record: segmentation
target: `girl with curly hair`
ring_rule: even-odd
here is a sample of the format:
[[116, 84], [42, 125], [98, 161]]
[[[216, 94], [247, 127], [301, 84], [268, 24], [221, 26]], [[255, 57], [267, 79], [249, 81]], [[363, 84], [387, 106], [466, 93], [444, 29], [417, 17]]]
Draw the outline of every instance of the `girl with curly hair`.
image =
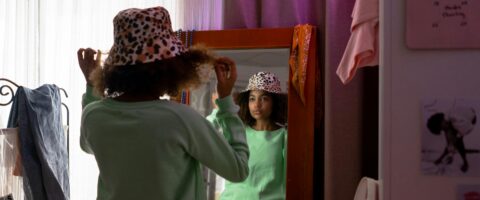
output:
[[[89, 48], [78, 50], [79, 65], [87, 81], [87, 90], [83, 97], [83, 108], [81, 123], [81, 148], [86, 152], [94, 155], [100, 172], [98, 182], [98, 200], [109, 199], [121, 200], [140, 199], [207, 199], [200, 164], [205, 165], [223, 177], [233, 182], [243, 181], [248, 175], [248, 163], [249, 153], [243, 124], [237, 113], [238, 109], [230, 94], [237, 77], [235, 63], [227, 58], [213, 59], [205, 49], [186, 49], [172, 31], [168, 12], [162, 6], [144, 9], [131, 8], [121, 11], [114, 17], [114, 43], [105, 61], [103, 68], [99, 66], [99, 53]], [[209, 62], [213, 63], [218, 81], [217, 89], [219, 93], [219, 120], [231, 127], [224, 130], [222, 135], [204, 118], [190, 107], [176, 102], [158, 98], [164, 95], [175, 96], [181, 89], [195, 86], [200, 80], [196, 71], [199, 65]]]

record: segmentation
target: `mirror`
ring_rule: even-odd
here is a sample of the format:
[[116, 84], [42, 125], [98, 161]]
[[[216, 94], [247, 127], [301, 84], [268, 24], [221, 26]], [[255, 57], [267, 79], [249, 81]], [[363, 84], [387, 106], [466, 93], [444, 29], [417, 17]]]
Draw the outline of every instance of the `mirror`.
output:
[[[230, 49], [214, 50], [215, 55], [221, 57], [228, 57], [235, 61], [237, 68], [237, 80], [234, 88], [234, 92], [240, 92], [246, 89], [249, 82], [250, 77], [258, 72], [270, 72], [276, 75], [279, 80], [282, 93], [287, 94], [288, 75], [289, 70], [288, 66], [289, 48], [277, 48], [265, 49]], [[271, 136], [269, 139], [261, 137], [266, 132], [251, 132], [247, 133], [247, 138], [250, 148], [250, 165], [261, 166], [268, 166], [269, 170], [273, 174], [270, 176], [258, 171], [258, 167], [250, 168], [250, 175], [257, 173], [256, 178], [260, 172], [262, 178], [276, 180], [274, 183], [281, 183], [285, 181], [284, 170], [285, 156], [283, 153], [285, 141], [284, 132], [278, 127], [278, 131], [270, 132]], [[212, 200], [219, 199], [218, 197], [225, 191], [225, 180], [210, 170], [206, 171], [207, 191], [207, 199]], [[284, 192], [284, 190], [277, 190], [283, 186], [271, 183], [266, 185], [276, 192]], [[256, 179], [250, 176], [245, 182], [250, 182]], [[264, 159], [261, 155], [268, 154], [269, 159]], [[215, 78], [213, 77], [210, 82], [215, 83]], [[257, 151], [260, 147], [266, 150]], [[262, 184], [268, 182], [261, 180]], [[211, 84], [212, 88], [216, 84]], [[286, 112], [284, 118], [287, 119]]]
[[[287, 160], [286, 199], [313, 199], [313, 178], [314, 148], [313, 143], [315, 130], [320, 130], [323, 109], [319, 91], [323, 91], [320, 84], [320, 70], [317, 69], [316, 38], [316, 31], [314, 30], [311, 36], [308, 54], [308, 64], [306, 74], [304, 94], [305, 94], [305, 101], [302, 101], [297, 92], [291, 84], [295, 73], [288, 67], [282, 69], [278, 68], [281, 81], [288, 90], [288, 117]], [[234, 59], [237, 63], [237, 70], [240, 76], [237, 80], [237, 85], [240, 91], [247, 85], [249, 76], [260, 70], [256, 68], [243, 67], [243, 59], [247, 63], [255, 62], [255, 64], [272, 59], [263, 59], [261, 53], [270, 54], [281, 53], [281, 58], [273, 60], [274, 63], [282, 65], [284, 61], [288, 61], [294, 32], [294, 28], [278, 28], [274, 29], [247, 29], [212, 31], [196, 31], [188, 37], [184, 31], [181, 38], [189, 38], [191, 44], [203, 44], [210, 48], [214, 49], [218, 55], [225, 55]], [[261, 56], [253, 61], [248, 61], [245, 57], [255, 57]], [[282, 72], [284, 70], [288, 70], [288, 73]], [[315, 180], [319, 182], [323, 182], [323, 180]], [[211, 190], [207, 193], [213, 194]]]

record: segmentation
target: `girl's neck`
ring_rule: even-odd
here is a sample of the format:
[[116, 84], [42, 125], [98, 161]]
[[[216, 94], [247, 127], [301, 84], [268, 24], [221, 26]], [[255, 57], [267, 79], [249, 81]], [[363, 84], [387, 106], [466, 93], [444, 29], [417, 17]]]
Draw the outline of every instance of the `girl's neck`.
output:
[[159, 100], [159, 96], [153, 95], [137, 95], [121, 94], [123, 95], [113, 98], [113, 99], [118, 101], [125, 102], [133, 102], [150, 101]]
[[279, 128], [280, 127], [271, 121], [257, 120], [253, 126], [252, 128], [258, 131], [271, 131], [275, 130]]

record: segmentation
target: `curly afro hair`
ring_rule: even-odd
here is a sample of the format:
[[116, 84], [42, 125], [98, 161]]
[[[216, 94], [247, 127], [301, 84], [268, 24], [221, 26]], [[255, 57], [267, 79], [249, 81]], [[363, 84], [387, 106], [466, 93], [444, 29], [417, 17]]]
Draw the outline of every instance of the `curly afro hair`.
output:
[[116, 92], [124, 93], [132, 95], [158, 94], [158, 96], [167, 95], [172, 96], [176, 96], [181, 89], [195, 87], [200, 84], [200, 78], [197, 72], [197, 68], [202, 64], [213, 62], [214, 58], [208, 49], [203, 46], [194, 46], [181, 55], [171, 58], [154, 62], [130, 65], [116, 66], [110, 66], [100, 67], [93, 71], [90, 77], [96, 92], [99, 96], [106, 97]]

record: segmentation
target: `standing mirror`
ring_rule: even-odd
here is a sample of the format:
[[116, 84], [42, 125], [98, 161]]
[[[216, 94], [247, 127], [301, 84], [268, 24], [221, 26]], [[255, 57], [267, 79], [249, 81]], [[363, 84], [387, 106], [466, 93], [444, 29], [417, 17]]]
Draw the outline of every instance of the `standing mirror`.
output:
[[[306, 72], [304, 95], [305, 99], [303, 103], [298, 93], [291, 84], [295, 73], [288, 65], [294, 31], [294, 28], [280, 28], [276, 29], [245, 29], [233, 30], [184, 32], [180, 35], [186, 44], [202, 44], [214, 50], [215, 55], [231, 57], [237, 64], [238, 77], [236, 87], [237, 92], [243, 90], [248, 83], [248, 77], [259, 71], [269, 71], [274, 73], [280, 78], [282, 91], [288, 93], [288, 127], [287, 148], [286, 199], [313, 199], [314, 165], [314, 132], [320, 123], [321, 112], [319, 94], [315, 93], [320, 90], [320, 71], [317, 67], [316, 40], [316, 31], [312, 32], [308, 54], [308, 64]], [[210, 197], [214, 191], [214, 186], [208, 184]], [[217, 191], [220, 184], [217, 184]]]

